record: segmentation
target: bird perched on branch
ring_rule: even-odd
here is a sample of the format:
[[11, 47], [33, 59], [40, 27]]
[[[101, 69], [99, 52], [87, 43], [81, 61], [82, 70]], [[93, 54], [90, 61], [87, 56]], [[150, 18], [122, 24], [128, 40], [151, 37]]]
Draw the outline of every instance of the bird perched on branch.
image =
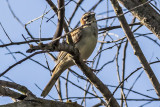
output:
[[[92, 53], [96, 46], [97, 41], [98, 33], [97, 23], [95, 17], [95, 13], [91, 12], [86, 12], [82, 17], [80, 21], [81, 23], [81, 27], [80, 27], [72, 32], [71, 31], [71, 36], [74, 44], [76, 48], [78, 48], [80, 55], [81, 58], [85, 60], [89, 58], [89, 57]], [[60, 52], [57, 63], [53, 70], [52, 69], [53, 73], [51, 79], [43, 91], [41, 95], [41, 96], [45, 97], [50, 91], [53, 86], [59, 77], [63, 72], [64, 71], [68, 68], [74, 65], [75, 65], [72, 59], [70, 54], [65, 52]]]

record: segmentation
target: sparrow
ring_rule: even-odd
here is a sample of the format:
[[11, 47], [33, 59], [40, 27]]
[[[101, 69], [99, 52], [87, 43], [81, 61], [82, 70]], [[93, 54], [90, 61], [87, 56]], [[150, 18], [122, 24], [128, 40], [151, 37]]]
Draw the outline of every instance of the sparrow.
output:
[[[96, 20], [94, 12], [87, 12], [82, 16], [80, 21], [82, 26], [77, 29], [72, 31], [71, 33], [71, 37], [73, 41], [75, 47], [78, 48], [80, 55], [80, 56], [83, 60], [87, 60], [94, 50], [96, 46], [97, 42], [98, 34], [98, 29]], [[56, 65], [52, 71], [53, 71], [52, 76], [49, 82], [42, 92], [41, 96], [46, 97], [46, 95], [50, 92], [51, 88], [52, 88], [59, 77], [66, 69], [74, 65], [75, 65], [71, 56], [69, 53], [63, 51], [59, 53], [58, 60], [57, 59]]]

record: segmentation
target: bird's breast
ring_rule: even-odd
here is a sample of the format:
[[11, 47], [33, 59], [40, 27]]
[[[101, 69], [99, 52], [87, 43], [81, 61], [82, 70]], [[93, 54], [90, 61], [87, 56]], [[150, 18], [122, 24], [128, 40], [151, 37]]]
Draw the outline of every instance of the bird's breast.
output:
[[81, 39], [76, 45], [77, 49], [78, 48], [82, 59], [88, 59], [89, 57], [92, 53], [95, 48], [97, 41], [97, 36], [92, 33], [93, 34], [89, 33], [91, 34], [84, 35]]

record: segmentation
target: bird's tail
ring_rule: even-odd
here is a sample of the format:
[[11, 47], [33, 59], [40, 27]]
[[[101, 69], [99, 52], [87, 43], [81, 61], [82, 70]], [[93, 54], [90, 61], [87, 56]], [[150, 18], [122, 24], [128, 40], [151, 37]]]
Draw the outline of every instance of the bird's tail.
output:
[[59, 69], [62, 67], [57, 66], [60, 64], [56, 65], [54, 69], [53, 68], [53, 73], [51, 78], [49, 82], [45, 88], [44, 89], [41, 95], [42, 97], [46, 97], [47, 95], [50, 91], [59, 77], [62, 73], [63, 73], [64, 69]]

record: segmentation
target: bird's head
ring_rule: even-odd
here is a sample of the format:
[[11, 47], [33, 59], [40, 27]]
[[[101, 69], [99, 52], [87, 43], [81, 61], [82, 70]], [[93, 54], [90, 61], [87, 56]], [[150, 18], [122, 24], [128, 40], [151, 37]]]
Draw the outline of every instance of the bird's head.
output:
[[85, 13], [82, 17], [80, 21], [82, 26], [83, 25], [84, 25], [91, 22], [96, 20], [95, 17], [95, 13], [93, 12], [89, 12]]

